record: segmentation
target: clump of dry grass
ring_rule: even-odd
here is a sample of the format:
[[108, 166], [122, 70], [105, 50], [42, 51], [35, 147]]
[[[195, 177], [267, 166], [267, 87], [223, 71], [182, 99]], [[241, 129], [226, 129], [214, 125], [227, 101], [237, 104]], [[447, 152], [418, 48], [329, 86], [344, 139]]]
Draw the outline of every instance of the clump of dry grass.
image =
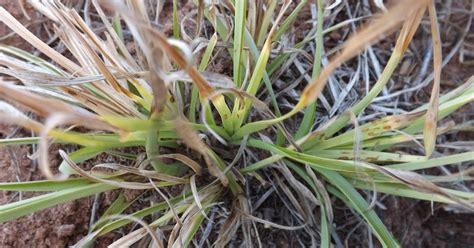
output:
[[[345, 42], [329, 60], [325, 50], [324, 35], [364, 18], [354, 18], [326, 27], [323, 22], [327, 16], [344, 8], [336, 4], [326, 8], [321, 0], [313, 7], [317, 22], [304, 39], [296, 44], [290, 44], [288, 31], [307, 3], [301, 0], [290, 13], [291, 1], [241, 1], [217, 3], [196, 2], [197, 9], [179, 22], [176, 1], [173, 1], [173, 38], [167, 37], [156, 21], [163, 12], [160, 1], [154, 6], [141, 1], [103, 2], [113, 17], [105, 12], [96, 0], [92, 4], [104, 29], [99, 34], [92, 29], [88, 5], [84, 20], [77, 11], [57, 2], [35, 2], [35, 7], [53, 22], [55, 31], [66, 51], [60, 53], [33, 35], [4, 9], [0, 7], [0, 20], [49, 59], [44, 59], [10, 46], [0, 46], [0, 73], [11, 76], [0, 83], [1, 113], [2, 121], [32, 130], [38, 135], [34, 138], [1, 140], [4, 145], [40, 143], [36, 156], [47, 181], [0, 183], [2, 190], [51, 192], [46, 194], [0, 207], [0, 221], [4, 222], [57, 204], [119, 188], [153, 191], [164, 200], [129, 215], [123, 214], [135, 200], [128, 201], [120, 196], [92, 228], [91, 233], [75, 246], [85, 246], [97, 237], [136, 221], [142, 226], [111, 244], [112, 247], [130, 246], [140, 240], [161, 247], [204, 245], [213, 229], [219, 230], [212, 243], [219, 247], [227, 245], [240, 229], [243, 244], [250, 247], [260, 242], [258, 225], [286, 230], [303, 230], [315, 246], [330, 247], [332, 243], [343, 244], [333, 229], [332, 197], [340, 199], [364, 219], [383, 247], [397, 247], [398, 243], [379, 218], [373, 208], [378, 203], [375, 194], [369, 203], [361, 194], [360, 189], [455, 205], [472, 210], [473, 193], [442, 187], [437, 183], [470, 180], [470, 176], [431, 176], [418, 174], [414, 171], [472, 160], [474, 154], [470, 152], [431, 158], [435, 150], [437, 135], [457, 129], [455, 125], [437, 126], [439, 120], [474, 100], [474, 77], [453, 91], [440, 96], [441, 71], [443, 64], [437, 14], [433, 1], [401, 1], [384, 13], [375, 17]], [[433, 87], [429, 103], [416, 109], [379, 118], [359, 117], [372, 102], [390, 98], [386, 88], [408, 48], [426, 12], [428, 13], [432, 36], [433, 75]], [[274, 193], [290, 212], [288, 224], [278, 224], [257, 216], [258, 208]], [[372, 61], [377, 81], [358, 102], [346, 109], [341, 108], [355, 83], [361, 78], [369, 82], [367, 61]], [[52, 173], [48, 158], [48, 147], [53, 142], [75, 144], [81, 147], [72, 153], [57, 151], [63, 159], [58, 176]], [[396, 32], [399, 36], [383, 70], [371, 46], [384, 36]], [[101, 163], [86, 171], [79, 164], [103, 152], [129, 159], [129, 164]], [[215, 58], [228, 53], [233, 61], [233, 78], [207, 71]], [[347, 85], [339, 85], [341, 65], [358, 56], [358, 65]], [[409, 142], [419, 143], [422, 138], [425, 155], [411, 155], [389, 148]], [[292, 65], [304, 76], [292, 84], [279, 86], [279, 77]], [[31, 119], [7, 102], [15, 103], [45, 119], [44, 123]], [[256, 184], [267, 188], [255, 202], [250, 198]], [[331, 119], [320, 118], [316, 102], [319, 98]], [[145, 154], [122, 153], [117, 148], [145, 148]], [[180, 194], [166, 195], [162, 190], [179, 185], [183, 186]], [[302, 63], [296, 55], [301, 52], [313, 61], [311, 66]], [[186, 21], [192, 19], [195, 14], [195, 32], [188, 32]], [[132, 54], [126, 46], [131, 41], [137, 46], [136, 54]], [[300, 94], [296, 90], [304, 77], [308, 82]], [[308, 54], [304, 49], [315, 41], [314, 54]], [[279, 96], [292, 94], [297, 98], [291, 102]], [[330, 100], [321, 93], [329, 84]], [[151, 214], [154, 218], [149, 224], [141, 219]], [[86, 127], [89, 131], [73, 131], [76, 126]], [[147, 10], [155, 6], [154, 19]], [[391, 108], [376, 104], [375, 110]], [[288, 126], [288, 122], [299, 123], [296, 128]], [[313, 77], [305, 78], [311, 69]], [[366, 63], [361, 70], [361, 59]]]

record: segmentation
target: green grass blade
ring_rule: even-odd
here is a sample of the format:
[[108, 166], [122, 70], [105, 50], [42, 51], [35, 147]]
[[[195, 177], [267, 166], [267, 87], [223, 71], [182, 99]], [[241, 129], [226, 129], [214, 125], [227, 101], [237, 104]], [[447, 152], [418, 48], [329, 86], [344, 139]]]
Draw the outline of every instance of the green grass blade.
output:
[[291, 26], [294, 22], [305, 5], [306, 5], [307, 1], [308, 0], [301, 0], [295, 8], [280, 26], [280, 28], [275, 32], [274, 39], [275, 41], [279, 41], [283, 35]]
[[[106, 147], [102, 146], [98, 147], [92, 146], [87, 146], [89, 147], [84, 147], [72, 152], [68, 155], [70, 159], [76, 163], [81, 163], [92, 158], [93, 158], [99, 154], [106, 151], [110, 149], [110, 147]], [[59, 170], [63, 173], [71, 175], [76, 173], [69, 165], [67, 162], [64, 161], [60, 163]]]
[[[274, 91], [268, 74], [265, 70], [263, 73], [263, 80], [266, 87], [270, 96], [271, 101], [273, 105], [274, 110], [277, 117], [281, 116], [281, 112], [279, 108]], [[245, 40], [249, 47], [250, 53], [255, 62], [257, 62], [259, 57], [260, 57], [260, 53], [249, 31], [246, 28], [245, 33]], [[283, 134], [281, 130], [277, 130], [277, 139], [276, 143], [279, 144], [283, 144], [284, 140], [284, 138]]]
[[325, 247], [329, 248], [331, 243], [330, 242], [331, 238], [330, 237], [330, 223], [328, 222], [326, 205], [323, 198], [320, 192], [313, 181], [307, 173], [301, 167], [290, 161], [285, 160], [285, 162], [288, 166], [290, 168], [298, 174], [312, 189], [316, 195], [318, 200], [320, 201], [321, 215], [320, 223], [321, 227], [320, 231], [321, 245], [320, 247]]
[[[379, 78], [367, 95], [359, 102], [348, 110], [356, 115], [363, 111], [383, 89], [391, 77], [401, 60], [408, 46], [412, 39], [418, 25], [421, 20], [421, 16], [414, 15], [410, 21], [405, 23], [397, 40], [394, 50], [391, 55], [387, 64]], [[350, 121], [350, 117], [346, 115], [337, 116], [335, 121], [331, 123], [331, 125], [322, 130], [322, 136], [326, 137], [330, 137], [340, 130], [342, 128]], [[320, 136], [314, 139], [309, 143], [316, 143], [320, 140]]]
[[193, 221], [190, 223], [191, 227], [186, 234], [185, 241], [184, 243], [186, 248], [190, 243], [199, 229], [201, 227], [202, 223], [206, 217], [203, 213], [203, 212], [207, 215], [209, 212], [212, 206], [220, 195], [220, 193], [219, 192], [209, 196], [203, 203], [203, 210], [198, 212], [193, 218]]
[[35, 197], [22, 201], [0, 206], [0, 223], [15, 219], [28, 214], [44, 209], [63, 203], [71, 201], [98, 193], [107, 191], [117, 188], [113, 186], [105, 184], [97, 183], [94, 184], [66, 189], [56, 192], [41, 196]]
[[[438, 120], [440, 120], [458, 109], [466, 104], [474, 101], [474, 92], [466, 92], [466, 94], [444, 103], [439, 106], [438, 115]], [[413, 122], [413, 123], [402, 131], [409, 134], [413, 134], [419, 132], [423, 130], [424, 118], [425, 117], [420, 117], [419, 119]]]
[[236, 0], [235, 8], [234, 29], [234, 33], [233, 56], [233, 74], [234, 84], [238, 87], [240, 87], [242, 83], [242, 78], [243, 74], [242, 67], [243, 52], [244, 40], [245, 25], [246, 17], [246, 0]]
[[62, 76], [67, 76], [67, 74], [60, 69], [40, 57], [34, 55], [28, 52], [18, 48], [12, 46], [0, 45], [0, 51], [2, 51], [19, 57], [36, 65], [49, 71], [54, 74]]
[[[203, 55], [200, 63], [198, 69], [200, 71], [204, 71], [206, 68], [209, 62], [215, 47], [217, 43], [218, 38], [216, 34], [214, 34], [209, 41], [209, 43]], [[190, 103], [190, 108], [188, 116], [189, 120], [194, 123], [196, 122], [196, 107], [197, 109], [199, 91], [195, 85], [193, 85], [192, 93]]]
[[[142, 218], [161, 211], [165, 210], [170, 207], [169, 206], [166, 202], [161, 202], [155, 205], [140, 210], [130, 215], [132, 217], [138, 218]], [[132, 220], [130, 219], [118, 219], [120, 220], [116, 220], [109, 222], [100, 228], [98, 230], [98, 236], [101, 236], [111, 232], [115, 230], [132, 222]], [[169, 199], [169, 203], [174, 205], [175, 204], [184, 199], [184, 197], [180, 196], [182, 197], [177, 197]], [[176, 206], [175, 211], [179, 213], [178, 206], [177, 208]], [[189, 193], [188, 196], [190, 195]]]
[[346, 179], [336, 172], [324, 169], [321, 169], [317, 167], [313, 167], [313, 169], [319, 172], [333, 185], [341, 191], [344, 195], [350, 202], [352, 206], [367, 222], [370, 226], [376, 236], [381, 243], [383, 247], [401, 247], [396, 240], [388, 230], [376, 213], [359, 193]]
[[123, 31], [122, 27], [121, 22], [120, 16], [117, 14], [113, 17], [112, 24], [113, 28], [119, 38], [122, 42], [124, 42], [124, 38]]
[[21, 145], [26, 145], [35, 144], [39, 143], [40, 138], [38, 137], [23, 137], [21, 138], [14, 138], [4, 139], [0, 139], [0, 146]]
[[180, 37], [179, 21], [178, 18], [178, 11], [177, 0], [173, 0], [173, 10], [172, 14], [173, 22], [173, 36], [175, 39], [179, 39]]
[[[354, 186], [361, 189], [370, 190], [374, 190], [374, 189], [378, 192], [393, 195], [411, 198], [425, 201], [445, 203], [455, 204], [455, 202], [440, 195], [427, 193], [417, 190], [412, 189], [400, 184], [386, 183], [378, 183], [374, 184], [369, 182], [365, 182], [358, 180], [353, 180], [352, 182]], [[454, 191], [449, 191], [446, 189], [442, 189], [453, 195]], [[470, 197], [474, 197], [474, 193], [473, 195], [472, 192]]]
[[120, 214], [132, 204], [135, 200], [128, 201], [122, 192], [107, 209], [96, 222], [96, 224], [92, 227], [92, 231], [96, 231], [104, 226], [108, 223], [106, 220], [108, 216], [112, 216], [115, 215]]
[[[260, 86], [263, 75], [266, 69], [267, 64], [271, 51], [271, 47], [273, 39], [274, 34], [277, 29], [277, 25], [283, 17], [283, 15], [287, 9], [290, 2], [286, 1], [283, 5], [275, 21], [274, 25], [271, 29], [261, 51], [248, 85], [246, 91], [249, 95], [254, 96], [257, 92]], [[244, 101], [243, 108], [240, 109], [234, 108], [233, 116], [234, 120], [234, 130], [238, 130], [241, 126], [243, 122], [247, 117], [250, 108], [252, 104], [251, 100], [245, 97]], [[240, 105], [239, 99], [236, 99], [236, 106]]]
[[[398, 153], [383, 152], [375, 151], [361, 150], [358, 159], [369, 162], [383, 162], [387, 163], [402, 162], [420, 162], [428, 160], [425, 156], [421, 156]], [[353, 149], [347, 149], [345, 150], [313, 150], [305, 151], [306, 154], [317, 156], [325, 158], [335, 159], [350, 160], [354, 160], [354, 153]]]
[[387, 167], [392, 169], [403, 170], [408, 170], [412, 171], [431, 168], [452, 164], [460, 163], [470, 161], [474, 161], [474, 151], [468, 152], [452, 155], [446, 155], [442, 157], [437, 158], [433, 158], [429, 160], [417, 162], [404, 163], [395, 165], [391, 165]]
[[325, 158], [319, 157], [297, 152], [289, 149], [276, 146], [259, 140], [253, 139], [248, 139], [248, 146], [263, 149], [277, 154], [298, 162], [315, 166], [320, 167], [324, 169], [345, 172], [368, 172], [373, 170], [365, 166], [355, 166], [353, 161], [348, 161], [332, 159]]
[[265, 167], [278, 161], [283, 158], [284, 158], [284, 156], [277, 154], [276, 155], [272, 155], [272, 156], [259, 161], [253, 164], [247, 166], [241, 169], [240, 172], [244, 174], [254, 172]]
[[277, 3], [277, 1], [275, 0], [270, 0], [268, 4], [267, 3], [267, 8], [264, 15], [261, 25], [257, 40], [256, 39], [256, 44], [259, 46], [263, 46], [264, 43], [267, 35], [268, 35], [268, 28], [272, 20], [273, 14], [274, 14]]
[[6, 191], [11, 191], [34, 192], [38, 192], [57, 191], [72, 188], [88, 185], [92, 183], [92, 182], [86, 179], [80, 178], [76, 178], [72, 179], [69, 179], [61, 181], [53, 180], [47, 180], [24, 182], [11, 182], [3, 183], [5, 182], [0, 183], [0, 189]]
[[[313, 66], [312, 79], [318, 78], [320, 74], [321, 68], [321, 63], [324, 45], [323, 35], [324, 9], [324, 2], [321, 0], [317, 0], [317, 26], [315, 42], [315, 52]], [[316, 111], [316, 101], [307, 106], [304, 112], [304, 116], [302, 121], [295, 135], [295, 139], [298, 139], [306, 135], [310, 132], [315, 119]]]

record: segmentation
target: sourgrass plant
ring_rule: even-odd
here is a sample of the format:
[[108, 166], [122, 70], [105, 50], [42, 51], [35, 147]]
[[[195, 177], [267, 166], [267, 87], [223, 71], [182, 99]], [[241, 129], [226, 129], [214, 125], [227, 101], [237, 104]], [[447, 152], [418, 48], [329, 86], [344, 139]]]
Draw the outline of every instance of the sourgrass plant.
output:
[[[474, 160], [474, 152], [432, 157], [438, 135], [457, 129], [455, 124], [437, 126], [440, 120], [474, 100], [474, 77], [445, 95], [440, 95], [442, 60], [441, 43], [435, 6], [433, 1], [400, 1], [383, 13], [378, 15], [350, 37], [323, 67], [324, 35], [351, 23], [351, 21], [324, 28], [324, 1], [316, 0], [317, 19], [314, 30], [293, 48], [298, 50], [315, 43], [311, 82], [305, 86], [291, 111], [284, 113], [274, 89], [274, 74], [291, 57], [291, 52], [278, 52], [273, 45], [282, 40], [307, 3], [302, 0], [290, 11], [291, 1], [224, 1], [217, 3], [196, 0], [195, 25], [192, 34], [179, 19], [177, 1], [172, 4], [173, 38], [167, 37], [155, 20], [149, 14], [147, 1], [91, 1], [103, 25], [100, 35], [74, 10], [57, 1], [31, 1], [32, 5], [54, 24], [55, 35], [64, 46], [64, 51], [58, 52], [35, 36], [0, 6], [0, 20], [40, 52], [41, 56], [10, 46], [0, 45], [0, 73], [4, 75], [0, 85], [0, 119], [3, 123], [20, 126], [35, 133], [35, 137], [0, 139], [1, 146], [38, 144], [38, 149], [33, 156], [47, 180], [18, 182], [0, 182], [0, 189], [7, 191], [33, 191], [45, 194], [0, 206], [0, 223], [6, 222], [63, 203], [117, 189], [152, 190], [163, 200], [133, 211], [129, 208], [140, 198], [128, 199], [122, 193], [91, 227], [90, 233], [74, 246], [87, 246], [96, 238], [135, 222], [142, 225], [114, 242], [113, 247], [129, 246], [141, 240], [160, 247], [177, 247], [200, 244], [197, 235], [205, 240], [209, 235], [209, 226], [218, 231], [212, 239], [217, 247], [226, 246], [240, 229], [242, 241], [251, 247], [257, 223], [273, 228], [292, 230], [302, 229], [311, 234], [313, 244], [326, 248], [339, 241], [333, 227], [333, 199], [337, 198], [362, 217], [383, 247], [399, 247], [398, 243], [374, 210], [376, 198], [368, 199], [363, 192], [381, 193], [458, 206], [472, 210], [474, 194], [441, 186], [447, 183], [472, 179], [468, 172], [444, 176], [420, 174], [415, 171]], [[374, 118], [360, 125], [357, 118], [384, 89], [403, 58], [425, 14], [429, 17], [433, 47], [433, 87], [429, 103], [406, 113]], [[343, 113], [316, 127], [318, 117], [316, 104], [330, 76], [336, 69], [384, 36], [395, 32], [398, 37], [389, 59], [371, 90]], [[268, 183], [262, 172], [271, 174], [273, 187], [281, 187], [301, 226], [284, 226], [255, 216], [247, 192], [249, 181]], [[228, 51], [232, 61], [232, 78], [209, 71], [210, 61]], [[129, 162], [125, 163], [100, 163], [85, 171], [81, 164], [103, 153]], [[395, 147], [412, 142], [424, 147], [425, 154], [410, 155]], [[218, 224], [210, 211], [224, 203], [230, 203], [230, 213], [223, 214]], [[48, 161], [51, 153], [61, 155], [62, 161], [56, 174]], [[52, 143], [75, 145], [77, 149], [68, 153], [63, 150], [51, 151]], [[133, 39], [137, 48], [132, 54], [126, 43]], [[287, 128], [287, 120], [298, 120], [295, 128]], [[207, 37], [200, 36], [204, 28], [215, 32]], [[41, 118], [34, 119], [23, 113], [26, 109]], [[168, 195], [165, 190], [174, 187], [179, 193]], [[261, 91], [270, 101], [263, 101]]]

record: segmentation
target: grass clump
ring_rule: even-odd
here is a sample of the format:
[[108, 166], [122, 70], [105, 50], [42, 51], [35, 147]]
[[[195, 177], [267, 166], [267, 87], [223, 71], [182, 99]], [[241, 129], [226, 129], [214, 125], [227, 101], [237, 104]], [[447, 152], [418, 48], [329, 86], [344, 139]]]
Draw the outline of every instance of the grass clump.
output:
[[[438, 121], [474, 100], [474, 81], [472, 77], [457, 89], [440, 96], [442, 53], [436, 10], [432, 1], [402, 1], [374, 19], [345, 42], [343, 48], [323, 67], [324, 34], [349, 23], [324, 28], [324, 1], [316, 1], [317, 18], [315, 28], [294, 48], [301, 49], [314, 43], [312, 77], [289, 112], [284, 112], [275, 91], [275, 73], [290, 59], [291, 53], [278, 53], [273, 45], [282, 41], [307, 2], [301, 0], [291, 12], [291, 1], [227, 1], [218, 5], [197, 1], [195, 34], [190, 34], [177, 15], [177, 2], [173, 1], [173, 39], [167, 37], [146, 10], [150, 8], [144, 1], [104, 2], [105, 7], [115, 15], [111, 19], [96, 0], [93, 4], [104, 30], [98, 35], [77, 12], [59, 3], [41, 2], [35, 6], [54, 23], [56, 33], [66, 50], [59, 53], [33, 35], [4, 9], [0, 7], [0, 20], [44, 55], [40, 57], [10, 46], [0, 46], [0, 72], [11, 77], [0, 82], [1, 121], [31, 130], [38, 136], [0, 140], [1, 145], [40, 144], [36, 157], [47, 180], [15, 183], [0, 183], [1, 190], [47, 192], [40, 196], [0, 206], [0, 222], [5, 222], [62, 203], [116, 189], [150, 190], [164, 200], [134, 212], [127, 212], [136, 199], [118, 198], [92, 227], [91, 233], [75, 246], [85, 246], [94, 239], [134, 222], [143, 225], [114, 242], [114, 246], [129, 246], [148, 236], [148, 241], [160, 247], [198, 245], [209, 237], [205, 225], [219, 231], [212, 240], [217, 247], [225, 246], [240, 229], [242, 234], [242, 242], [250, 246], [258, 223], [274, 228], [306, 231], [315, 243], [323, 247], [340, 242], [333, 228], [332, 198], [339, 199], [361, 216], [383, 247], [398, 247], [398, 243], [374, 211], [375, 197], [371, 203], [360, 193], [365, 190], [460, 206], [471, 210], [473, 194], [440, 186], [439, 182], [461, 181], [462, 177], [421, 175], [415, 171], [473, 160], [474, 152], [467, 152], [441, 157], [433, 157], [437, 135], [454, 130], [454, 126], [437, 126]], [[407, 50], [425, 14], [429, 15], [433, 47], [434, 85], [429, 103], [410, 112], [377, 118], [359, 124], [358, 117], [384, 89]], [[396, 32], [398, 37], [389, 59], [376, 82], [362, 99], [343, 113], [314, 128], [318, 119], [316, 102], [334, 71], [381, 37]], [[293, 211], [298, 225], [287, 226], [271, 222], [255, 216], [248, 189], [251, 183], [268, 181], [283, 192], [282, 198]], [[56, 175], [50, 167], [48, 149], [51, 143], [74, 144], [79, 148], [71, 153], [57, 151], [63, 160]], [[232, 78], [210, 71], [208, 67], [213, 58], [227, 52], [232, 58]], [[101, 163], [86, 171], [80, 164], [102, 153], [127, 159], [127, 164]], [[413, 155], [393, 150], [394, 146], [420, 140], [424, 141], [425, 155]], [[214, 213], [224, 202], [230, 203], [230, 212], [217, 220]], [[42, 116], [43, 122], [29, 118], [11, 103]], [[161, 191], [171, 187], [183, 190], [168, 197]], [[132, 39], [138, 49], [133, 55], [126, 46]], [[298, 124], [296, 128], [287, 128], [290, 121]], [[201, 36], [203, 28], [214, 33]], [[151, 222], [142, 221], [152, 215]]]

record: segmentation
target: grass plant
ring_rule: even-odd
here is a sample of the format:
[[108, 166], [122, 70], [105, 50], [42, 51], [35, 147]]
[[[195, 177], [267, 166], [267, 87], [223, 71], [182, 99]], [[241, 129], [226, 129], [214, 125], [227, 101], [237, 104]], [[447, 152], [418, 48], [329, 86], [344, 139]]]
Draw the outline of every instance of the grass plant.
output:
[[[143, 1], [91, 1], [104, 28], [98, 34], [77, 11], [55, 1], [39, 1], [35, 7], [55, 25], [55, 33], [66, 51], [58, 52], [35, 36], [0, 6], [0, 20], [42, 54], [38, 55], [10, 46], [0, 45], [0, 71], [4, 76], [0, 83], [0, 121], [33, 131], [35, 137], [0, 139], [1, 146], [39, 144], [39, 149], [34, 156], [47, 180], [22, 182], [0, 182], [1, 190], [45, 192], [41, 195], [0, 206], [0, 222], [5, 222], [66, 202], [117, 189], [133, 189], [156, 193], [164, 200], [130, 213], [130, 206], [136, 201], [119, 196], [91, 229], [91, 233], [75, 246], [85, 246], [97, 238], [134, 222], [143, 225], [113, 243], [114, 248], [131, 245], [146, 237], [158, 247], [179, 247], [199, 244], [199, 237], [206, 238], [204, 229], [208, 224], [220, 221], [213, 241], [217, 247], [225, 246], [240, 229], [243, 244], [250, 244], [257, 225], [308, 232], [321, 247], [330, 247], [335, 242], [333, 200], [339, 199], [363, 218], [383, 247], [399, 247], [398, 243], [374, 210], [375, 198], [367, 200], [365, 192], [381, 193], [458, 206], [472, 210], [474, 194], [447, 187], [442, 183], [473, 179], [468, 174], [463, 177], [420, 174], [419, 170], [474, 160], [473, 151], [435, 157], [437, 136], [457, 129], [457, 125], [438, 125], [442, 119], [474, 100], [474, 76], [451, 92], [440, 94], [441, 71], [443, 66], [440, 35], [434, 1], [413, 1], [403, 0], [363, 25], [327, 60], [324, 35], [361, 19], [325, 26], [326, 1], [318, 0], [314, 4], [316, 16], [314, 28], [293, 50], [314, 46], [309, 84], [297, 83], [302, 90], [291, 109], [284, 108], [276, 93], [278, 74], [292, 58], [292, 52], [279, 52], [275, 45], [284, 43], [292, 26], [308, 2], [304, 0], [296, 4], [289, 1], [222, 1], [218, 4], [196, 1], [196, 33], [190, 32], [180, 20], [177, 0], [172, 3], [172, 38], [168, 38], [148, 11], [151, 7]], [[431, 29], [433, 49], [433, 85], [430, 102], [409, 112], [393, 114], [360, 121], [360, 116], [386, 87], [402, 60], [424, 16], [428, 17]], [[322, 124], [317, 111], [324, 104], [318, 102], [327, 84], [331, 87], [333, 73], [351, 59], [365, 53], [365, 49], [391, 33], [398, 37], [387, 62], [369, 91], [354, 104]], [[248, 184], [268, 181], [281, 190], [288, 204], [294, 211], [299, 225], [285, 226], [256, 217], [248, 193]], [[211, 71], [212, 60], [226, 52], [232, 59], [232, 78]], [[62, 157], [59, 173], [54, 174], [49, 161], [52, 142], [78, 147], [70, 153], [61, 150], [51, 152]], [[102, 153], [126, 159], [127, 163], [100, 163], [85, 171], [81, 164]], [[422, 154], [413, 155], [396, 148], [402, 144], [421, 144], [426, 151]], [[227, 202], [231, 211], [219, 220], [209, 215]], [[163, 193], [169, 188], [182, 189], [171, 195]], [[136, 50], [133, 54], [126, 45], [133, 40]], [[41, 117], [34, 119], [25, 114], [25, 110]], [[141, 221], [152, 215], [151, 222]], [[287, 123], [300, 123], [290, 128]], [[169, 231], [155, 232], [164, 227]], [[212, 31], [203, 35], [204, 28]]]

